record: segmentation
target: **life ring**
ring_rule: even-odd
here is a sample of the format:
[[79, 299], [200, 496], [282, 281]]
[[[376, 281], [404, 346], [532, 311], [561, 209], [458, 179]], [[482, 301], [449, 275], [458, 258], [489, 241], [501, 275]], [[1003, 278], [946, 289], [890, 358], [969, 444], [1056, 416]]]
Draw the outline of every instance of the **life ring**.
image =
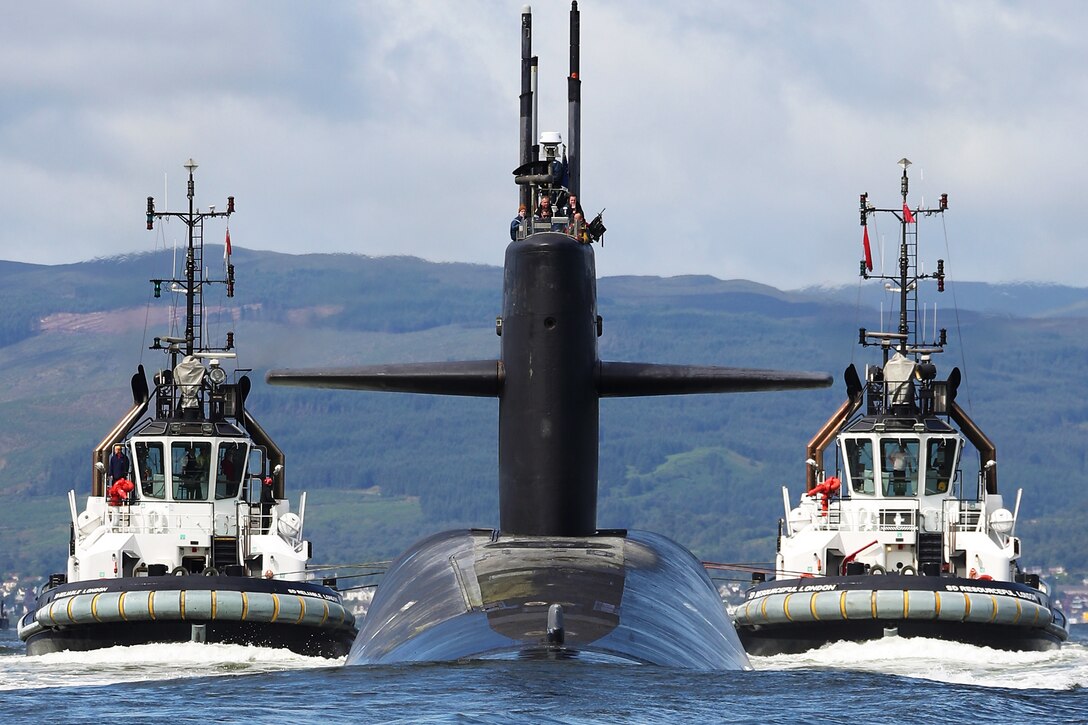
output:
[[909, 576], [916, 575], [917, 571], [912, 565], [906, 565], [900, 570], [900, 574]]
[[203, 575], [208, 576], [218, 576], [219, 572], [215, 567], [206, 567], [203, 571]]
[[176, 566], [170, 573], [174, 576], [183, 576], [189, 574], [186, 568], [182, 566]]
[[870, 568], [869, 573], [871, 575], [884, 575], [887, 573], [885, 568], [879, 565], [875, 565]]

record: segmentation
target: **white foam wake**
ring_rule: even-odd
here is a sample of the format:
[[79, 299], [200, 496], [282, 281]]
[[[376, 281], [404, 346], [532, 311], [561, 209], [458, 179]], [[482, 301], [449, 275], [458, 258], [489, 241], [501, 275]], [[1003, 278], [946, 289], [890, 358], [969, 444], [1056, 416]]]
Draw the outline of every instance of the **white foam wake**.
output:
[[751, 658], [756, 670], [839, 669], [881, 673], [948, 683], [957, 683], [999, 688], [1064, 690], [1076, 687], [1088, 687], [1088, 649], [1082, 643], [1066, 643], [1061, 650], [1042, 652], [1011, 652], [934, 639], [892, 637], [863, 643], [838, 642], [819, 649], [797, 655], [781, 655]]
[[186, 678], [338, 666], [345, 660], [302, 656], [286, 650], [237, 645], [186, 643], [154, 644], [109, 648], [85, 652], [60, 652], [31, 657], [20, 655], [0, 658], [0, 690], [47, 687], [95, 686], [123, 682], [167, 680]]

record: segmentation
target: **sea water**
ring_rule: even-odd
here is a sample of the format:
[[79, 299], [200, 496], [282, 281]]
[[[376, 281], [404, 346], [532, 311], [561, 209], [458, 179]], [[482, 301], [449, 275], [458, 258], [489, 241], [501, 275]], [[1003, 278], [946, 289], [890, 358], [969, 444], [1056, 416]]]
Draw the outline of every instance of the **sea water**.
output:
[[26, 657], [14, 630], [0, 631], [0, 723], [93, 723], [100, 725], [129, 722], [304, 723], [675, 723], [954, 723], [1088, 723], [1088, 629], [1074, 628], [1071, 640], [1062, 650], [1040, 653], [1013, 653], [933, 640], [891, 638], [863, 644], [838, 643], [803, 655], [752, 658], [752, 672], [696, 672], [647, 666], [588, 665], [583, 663], [502, 661], [374, 667], [343, 667], [340, 660], [302, 657], [283, 651], [240, 646], [184, 644], [133, 646], [86, 652]]

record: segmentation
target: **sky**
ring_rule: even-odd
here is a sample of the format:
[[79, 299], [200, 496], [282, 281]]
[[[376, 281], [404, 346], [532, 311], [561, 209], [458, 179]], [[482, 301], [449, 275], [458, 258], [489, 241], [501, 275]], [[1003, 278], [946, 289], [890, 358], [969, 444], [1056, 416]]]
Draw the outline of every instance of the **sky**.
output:
[[[786, 289], [855, 283], [862, 251], [857, 199], [862, 191], [879, 207], [901, 206], [899, 158], [911, 159], [910, 207], [935, 206], [941, 192], [950, 195], [947, 215], [922, 218], [918, 228], [924, 267], [944, 258], [950, 280], [1051, 282], [1084, 287], [1088, 253], [1083, 183], [1088, 173], [1088, 42], [1088, 2], [847, 2], [586, 0], [582, 1], [582, 204], [590, 216], [605, 208], [606, 246], [595, 249], [599, 276], [709, 274], [722, 279], [748, 279]], [[339, 252], [501, 265], [518, 196], [511, 172], [518, 164], [521, 2], [491, 0], [316, 2], [261, 0], [165, 2], [99, 0], [87, 2], [6, 3], [0, 36], [0, 259], [52, 265], [152, 250], [184, 239], [181, 224], [145, 230], [146, 196], [155, 196], [159, 211], [185, 208], [185, 160], [196, 160], [196, 205], [224, 207], [229, 194], [237, 198], [229, 229], [233, 246], [292, 253]], [[539, 129], [566, 132], [567, 1], [535, 2], [533, 52], [540, 58]], [[895, 266], [895, 221], [886, 216], [870, 228], [878, 270]], [[208, 222], [206, 241], [222, 242], [222, 224]]]

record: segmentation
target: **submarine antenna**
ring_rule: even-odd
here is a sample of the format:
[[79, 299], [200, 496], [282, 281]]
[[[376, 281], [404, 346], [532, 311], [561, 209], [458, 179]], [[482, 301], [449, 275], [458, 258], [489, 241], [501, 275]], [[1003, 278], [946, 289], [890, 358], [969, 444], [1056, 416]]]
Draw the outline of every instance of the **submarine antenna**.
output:
[[570, 15], [570, 74], [568, 78], [568, 159], [569, 191], [571, 195], [581, 197], [580, 180], [580, 72], [579, 65], [580, 43], [580, 16], [577, 0], [572, 0]]
[[[524, 5], [521, 18], [521, 79], [520, 114], [519, 166], [523, 166], [533, 160], [532, 151], [534, 129], [532, 79], [535, 69], [535, 60], [532, 56], [532, 14], [530, 5]], [[530, 208], [530, 188], [523, 185], [520, 189], [520, 204]]]

